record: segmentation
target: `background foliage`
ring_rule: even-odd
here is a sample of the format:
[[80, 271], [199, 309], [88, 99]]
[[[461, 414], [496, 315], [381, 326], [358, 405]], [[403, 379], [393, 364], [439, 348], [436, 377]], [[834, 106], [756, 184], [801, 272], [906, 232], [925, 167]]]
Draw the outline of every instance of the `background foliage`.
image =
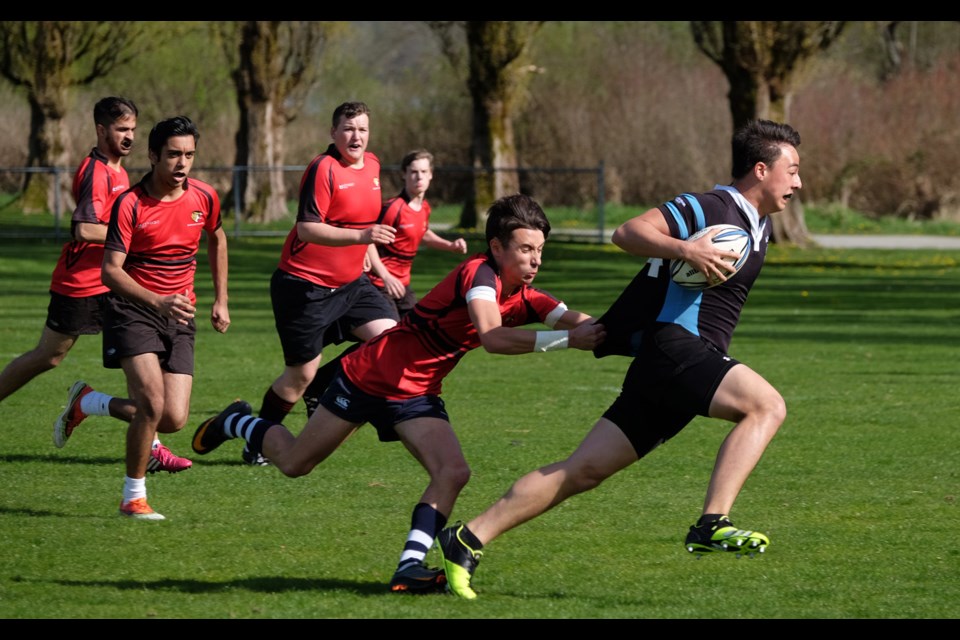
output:
[[[696, 50], [686, 22], [547, 22], [533, 41], [529, 108], [517, 122], [519, 156], [524, 166], [568, 167], [605, 165], [608, 202], [642, 207], [658, 203], [682, 190], [708, 189], [728, 175], [730, 121], [726, 81], [716, 66]], [[960, 112], [960, 24], [953, 22], [905, 22], [903, 66], [892, 76], [884, 69], [885, 51], [876, 22], [853, 22], [836, 44], [808, 66], [791, 106], [791, 122], [802, 132], [804, 198], [807, 203], [839, 204], [873, 215], [896, 215], [908, 218], [958, 218], [960, 126], [955, 114]], [[470, 102], [465, 87], [439, 49], [436, 39], [424, 22], [350, 22], [324, 50], [320, 82], [288, 134], [288, 164], [304, 165], [327, 146], [331, 110], [342, 101], [361, 98], [373, 108], [371, 149], [389, 166], [411, 148], [425, 146], [434, 151], [438, 166], [461, 166], [469, 162]], [[76, 160], [92, 146], [90, 106], [101, 95], [119, 93], [133, 97], [142, 108], [141, 141], [129, 166], [145, 165], [145, 134], [156, 120], [183, 112], [201, 125], [200, 163], [222, 166], [232, 165], [238, 114], [223, 54], [211, 41], [207, 23], [155, 23], [156, 30], [179, 28], [175, 43], [138, 58], [106, 79], [74, 93], [70, 124]], [[19, 166], [26, 158], [27, 105], [19, 93], [0, 82], [0, 166]], [[595, 181], [562, 174], [536, 186], [540, 200], [575, 206], [596, 201]], [[456, 198], [456, 188], [438, 180], [433, 193], [435, 200]]]

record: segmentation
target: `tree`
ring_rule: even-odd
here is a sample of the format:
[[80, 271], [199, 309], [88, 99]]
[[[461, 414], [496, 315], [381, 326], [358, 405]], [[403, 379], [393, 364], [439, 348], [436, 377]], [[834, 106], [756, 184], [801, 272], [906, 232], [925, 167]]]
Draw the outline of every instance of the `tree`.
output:
[[[69, 167], [73, 165], [67, 141], [64, 119], [68, 106], [68, 93], [71, 88], [88, 84], [105, 76], [143, 51], [141, 36], [146, 28], [142, 23], [128, 22], [0, 21], [0, 74], [14, 85], [25, 89], [30, 108], [30, 127], [28, 137], [28, 167]], [[65, 198], [70, 198], [70, 183], [56, 185], [49, 174], [27, 172], [23, 182], [22, 207], [25, 212], [49, 211], [54, 209], [58, 186]]]
[[[219, 22], [215, 27], [233, 68], [231, 75], [235, 84], [240, 120], [235, 137], [236, 146], [235, 165], [239, 167], [257, 167], [257, 170], [241, 170], [234, 185], [239, 191], [240, 208], [250, 219], [262, 222], [280, 219], [287, 215], [287, 197], [283, 170], [286, 147], [285, 136], [287, 125], [298, 116], [308, 93], [317, 83], [319, 66], [318, 61], [326, 39], [336, 28], [335, 23], [290, 21], [246, 21], [241, 23]], [[234, 194], [230, 194], [225, 200], [232, 203]]]
[[464, 228], [476, 228], [481, 221], [479, 212], [485, 211], [496, 198], [519, 191], [519, 175], [514, 169], [519, 167], [512, 122], [522, 108], [531, 67], [527, 60], [529, 44], [544, 22], [484, 21], [467, 21], [461, 24], [450, 22], [430, 22], [430, 26], [440, 39], [442, 49], [452, 64], [458, 68], [462, 63], [463, 54], [453, 29], [462, 28], [466, 36], [467, 64], [467, 85], [472, 101], [472, 131], [470, 153], [473, 175], [470, 190], [461, 215], [460, 226]]
[[[794, 81], [801, 64], [818, 52], [827, 49], [839, 36], [847, 23], [840, 21], [824, 22], [802, 21], [691, 21], [691, 30], [697, 47], [722, 69], [730, 85], [728, 97], [735, 130], [753, 118], [769, 119], [785, 122], [789, 120], [789, 105]], [[795, 197], [785, 212], [772, 218], [775, 241], [805, 246], [813, 243], [804, 221], [802, 203]]]

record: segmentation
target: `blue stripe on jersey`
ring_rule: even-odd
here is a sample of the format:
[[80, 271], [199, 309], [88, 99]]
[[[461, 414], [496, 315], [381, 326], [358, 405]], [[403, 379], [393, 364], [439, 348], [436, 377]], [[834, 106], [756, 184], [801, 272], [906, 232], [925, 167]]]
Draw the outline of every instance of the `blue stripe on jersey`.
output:
[[683, 196], [690, 204], [694, 211], [696, 219], [696, 231], [702, 230], [705, 226], [705, 217], [704, 212], [699, 202], [693, 195], [684, 193]]
[[702, 299], [702, 291], [687, 289], [670, 281], [657, 321], [678, 324], [693, 334], [699, 336], [698, 324], [700, 307]]
[[679, 228], [679, 235], [680, 239], [685, 240], [690, 234], [685, 222], [677, 207], [671, 202], [664, 203], [672, 215]]

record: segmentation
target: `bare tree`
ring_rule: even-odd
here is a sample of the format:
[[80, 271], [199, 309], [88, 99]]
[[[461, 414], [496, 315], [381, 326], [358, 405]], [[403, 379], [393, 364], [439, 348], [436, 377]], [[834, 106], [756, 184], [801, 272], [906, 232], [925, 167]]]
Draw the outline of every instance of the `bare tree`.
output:
[[505, 21], [467, 21], [463, 23], [449, 22], [434, 22], [428, 23], [440, 40], [442, 50], [455, 68], [460, 68], [464, 55], [455, 30], [462, 29], [466, 35], [467, 84], [472, 100], [472, 133], [470, 156], [474, 172], [470, 191], [461, 214], [460, 226], [464, 228], [478, 227], [481, 215], [496, 198], [519, 191], [519, 173], [510, 170], [518, 167], [513, 121], [523, 106], [530, 69], [527, 54], [531, 40], [542, 25], [542, 21], [523, 22]]
[[[789, 105], [795, 77], [801, 64], [818, 52], [826, 49], [839, 37], [846, 23], [842, 21], [822, 22], [806, 21], [691, 21], [691, 30], [698, 48], [721, 68], [730, 85], [728, 96], [734, 129], [754, 118], [770, 119], [785, 122], [789, 120]], [[772, 219], [775, 240], [805, 246], [813, 242], [804, 220], [802, 204], [798, 198], [793, 198], [787, 210]]]
[[[145, 28], [142, 23], [128, 22], [0, 21], [0, 74], [14, 85], [25, 89], [30, 108], [30, 127], [28, 137], [28, 167], [72, 167], [64, 120], [68, 105], [68, 93], [71, 88], [87, 84], [106, 76], [118, 66], [127, 62], [136, 54], [143, 51], [141, 35]], [[49, 211], [54, 209], [57, 186], [48, 174], [26, 174], [23, 182], [22, 207], [25, 212]], [[70, 183], [58, 185], [64, 197], [70, 198]]]
[[[257, 167], [257, 170], [241, 170], [234, 185], [239, 187], [240, 208], [251, 219], [262, 223], [287, 216], [287, 196], [283, 170], [286, 149], [285, 138], [287, 125], [297, 118], [309, 92], [317, 82], [319, 70], [319, 58], [327, 38], [338, 26], [334, 23], [299, 21], [245, 21], [238, 23], [223, 22], [214, 25], [232, 69], [231, 74], [235, 84], [240, 121], [235, 137], [236, 147], [235, 165], [239, 167]], [[229, 203], [234, 200], [232, 192], [225, 200]]]

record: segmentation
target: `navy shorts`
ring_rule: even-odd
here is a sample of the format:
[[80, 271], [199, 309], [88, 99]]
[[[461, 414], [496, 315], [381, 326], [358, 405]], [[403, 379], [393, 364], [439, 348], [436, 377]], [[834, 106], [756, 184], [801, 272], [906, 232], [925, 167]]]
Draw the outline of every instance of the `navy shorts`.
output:
[[404, 400], [389, 400], [364, 393], [351, 382], [341, 369], [336, 375], [321, 398], [319, 403], [335, 415], [346, 421], [358, 424], [369, 422], [376, 428], [379, 440], [383, 442], [397, 441], [400, 439], [394, 428], [399, 423], [421, 417], [434, 417], [450, 422], [443, 400], [438, 396], [430, 394]]
[[108, 294], [103, 334], [103, 364], [105, 368], [116, 369], [121, 367], [121, 359], [147, 353], [157, 353], [162, 370], [172, 373], [194, 375], [194, 346], [196, 329], [194, 319], [190, 319], [187, 324], [179, 324], [173, 319], [165, 318], [152, 309], [113, 294]]
[[276, 327], [283, 351], [285, 364], [291, 366], [311, 361], [322, 353], [324, 346], [357, 339], [350, 333], [357, 328], [373, 320], [388, 318], [398, 322], [399, 318], [395, 307], [370, 281], [366, 274], [346, 285], [333, 289], [324, 287], [277, 269], [271, 279], [271, 297]]
[[107, 293], [85, 297], [72, 297], [50, 291], [51, 297], [47, 312], [46, 327], [61, 334], [72, 336], [87, 335], [96, 335], [102, 331], [106, 304]]
[[621, 393], [603, 415], [623, 431], [641, 458], [652, 450], [678, 433], [697, 415], [708, 416], [711, 401], [723, 378], [729, 370], [739, 362], [679, 325], [664, 323], [644, 332], [638, 352], [625, 375]]

